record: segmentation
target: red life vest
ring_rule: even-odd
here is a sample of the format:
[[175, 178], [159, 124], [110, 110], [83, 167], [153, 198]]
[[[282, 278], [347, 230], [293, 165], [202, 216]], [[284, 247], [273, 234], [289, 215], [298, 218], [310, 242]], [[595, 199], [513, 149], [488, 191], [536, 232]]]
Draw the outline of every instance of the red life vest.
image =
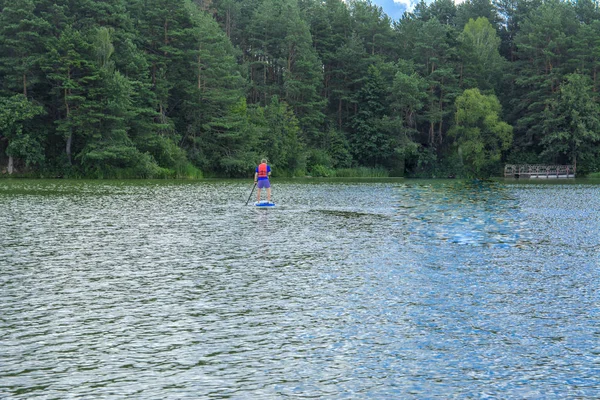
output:
[[266, 163], [261, 163], [258, 167], [258, 178], [268, 178], [267, 165]]

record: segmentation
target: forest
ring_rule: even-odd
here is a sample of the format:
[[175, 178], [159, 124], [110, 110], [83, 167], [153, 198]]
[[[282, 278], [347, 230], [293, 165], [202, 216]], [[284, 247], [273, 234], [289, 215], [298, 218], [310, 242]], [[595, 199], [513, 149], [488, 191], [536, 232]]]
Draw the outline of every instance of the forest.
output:
[[451, 0], [422, 1], [398, 20], [391, 20], [380, 7], [363, 0], [0, 0], [0, 176], [87, 178], [164, 178], [251, 177], [258, 160], [267, 157], [276, 176], [334, 176], [355, 175], [425, 177], [487, 177], [500, 175], [504, 164], [575, 164], [579, 175], [600, 171], [600, 6], [596, 0], [468, 0], [457, 5]]

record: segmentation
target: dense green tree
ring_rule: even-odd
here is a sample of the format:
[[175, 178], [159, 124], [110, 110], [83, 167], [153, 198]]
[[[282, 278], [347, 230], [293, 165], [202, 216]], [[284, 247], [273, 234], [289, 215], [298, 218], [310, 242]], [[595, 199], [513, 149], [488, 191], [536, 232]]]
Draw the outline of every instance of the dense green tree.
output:
[[399, 116], [401, 125], [397, 142], [397, 151], [399, 156], [405, 160], [417, 155], [418, 143], [417, 117], [419, 113], [424, 106], [427, 98], [427, 81], [416, 73], [413, 66], [409, 64], [399, 63], [398, 70], [393, 80], [391, 109], [393, 110], [393, 115]]
[[239, 176], [256, 163], [251, 144], [252, 140], [246, 129], [246, 101], [244, 95], [245, 84], [236, 61], [235, 52], [231, 43], [217, 24], [209, 15], [189, 4], [190, 12], [193, 17], [194, 27], [191, 32], [194, 36], [197, 48], [195, 60], [194, 58], [189, 68], [195, 72], [195, 85], [188, 88], [188, 95], [183, 106], [186, 124], [184, 137], [182, 141], [186, 146], [192, 159], [207, 171], [232, 176]]
[[28, 97], [28, 87], [40, 77], [34, 70], [38, 69], [40, 60], [43, 56], [44, 46], [44, 40], [43, 36], [49, 32], [50, 26], [48, 22], [35, 15], [35, 0], [13, 0], [3, 7], [0, 16], [0, 76], [2, 76], [2, 88], [11, 92], [19, 92]]
[[[314, 47], [318, 58], [322, 64], [323, 74], [322, 96], [326, 102], [325, 112], [330, 118], [330, 125], [337, 124], [336, 133], [340, 131], [349, 112], [348, 107], [351, 101], [352, 86], [367, 66], [358, 61], [365, 58], [365, 51], [362, 41], [352, 33], [352, 17], [348, 8], [342, 0], [327, 0], [323, 2], [305, 2], [303, 7], [306, 9]], [[327, 147], [331, 131], [326, 131], [312, 142], [317, 147]]]
[[590, 80], [587, 76], [575, 73], [567, 75], [557, 95], [552, 98], [548, 107], [544, 113], [545, 120], [542, 144], [544, 148], [543, 155], [547, 157], [549, 161], [559, 163], [571, 162], [578, 169], [589, 171], [595, 164], [596, 159], [600, 154], [600, 108]]
[[500, 53], [510, 61], [515, 61], [517, 58], [516, 50], [517, 48], [516, 39], [519, 34], [522, 23], [528, 18], [532, 11], [540, 7], [544, 0], [494, 0], [494, 4], [497, 10], [500, 23], [500, 36], [502, 41]]
[[280, 101], [277, 96], [273, 96], [270, 102], [264, 109], [265, 130], [259, 141], [262, 152], [269, 160], [273, 166], [290, 175], [300, 174], [304, 172], [305, 166], [305, 147], [301, 137], [301, 132], [298, 119], [295, 116], [291, 108], [284, 102]]
[[436, 0], [428, 4], [424, 0], [420, 0], [416, 5], [413, 13], [408, 15], [412, 18], [413, 17], [420, 21], [427, 22], [434, 18], [444, 25], [454, 25], [454, 21], [457, 9], [455, 3], [450, 0]]
[[[86, 96], [88, 89], [88, 82], [94, 79], [95, 66], [91, 54], [91, 45], [81, 33], [67, 26], [61, 33], [59, 38], [53, 38], [48, 44], [48, 52], [43, 64], [43, 68], [52, 87], [53, 103], [57, 116], [56, 120], [57, 130], [64, 143], [65, 154], [70, 165], [72, 163], [73, 141], [88, 134], [83, 129], [85, 122], [85, 116], [81, 109], [82, 104], [86, 101]], [[83, 147], [84, 139], [79, 140], [79, 147]]]
[[589, 24], [583, 23], [579, 25], [577, 32], [572, 39], [572, 44], [568, 50], [569, 57], [567, 61], [569, 71], [577, 71], [591, 77], [594, 90], [597, 91], [600, 89], [600, 78], [598, 75], [600, 71], [600, 19], [594, 20]]
[[99, 176], [110, 175], [114, 169], [135, 167], [139, 160], [138, 152], [128, 135], [128, 122], [134, 115], [131, 106], [132, 87], [128, 79], [115, 69], [112, 59], [114, 52], [110, 29], [103, 27], [96, 30], [92, 44], [92, 51], [96, 61], [92, 75], [88, 77], [95, 82], [89, 85], [86, 95], [86, 101], [79, 106], [82, 124], [78, 128], [88, 136], [85, 145], [78, 156], [81, 160], [82, 166], [85, 172]]
[[575, 9], [576, 14], [579, 21], [584, 24], [589, 25], [596, 21], [600, 20], [600, 5], [597, 1], [591, 0], [576, 0], [573, 5]]
[[450, 25], [454, 26], [456, 23], [457, 8], [453, 0], [434, 0], [429, 6], [429, 14], [428, 12], [430, 18], [435, 18], [441, 23], [445, 25]]
[[462, 45], [463, 57], [463, 68], [462, 75], [463, 85], [467, 87], [476, 87], [483, 91], [497, 89], [500, 81], [504, 75], [504, 69], [507, 67], [505, 59], [500, 56], [499, 51], [500, 39], [492, 25], [485, 17], [481, 17], [476, 20], [471, 19], [464, 27], [460, 40]]
[[156, 107], [161, 124], [169, 124], [175, 111], [173, 108], [181, 104], [180, 100], [173, 98], [173, 91], [182, 90], [189, 86], [194, 76], [187, 68], [196, 46], [194, 44], [191, 32], [192, 22], [184, 0], [171, 1], [163, 0], [135, 0], [129, 5], [131, 12], [137, 17], [135, 27], [139, 33], [137, 46], [144, 49], [148, 60], [153, 91], [157, 102]]
[[490, 0], [468, 0], [458, 5], [456, 13], [455, 22], [457, 29], [462, 30], [471, 19], [476, 20], [480, 18], [485, 18], [492, 26], [496, 30], [500, 28], [501, 20], [497, 9]]
[[312, 45], [312, 39], [308, 26], [294, 7], [288, 7], [284, 16], [289, 22], [285, 38], [287, 57], [284, 75], [284, 97], [287, 103], [293, 108], [303, 130], [308, 144], [317, 144], [319, 130], [323, 121], [323, 110], [325, 103], [320, 95], [323, 79], [322, 66]]
[[388, 96], [380, 68], [373, 65], [368, 68], [366, 81], [358, 95], [358, 111], [351, 120], [351, 127], [349, 139], [351, 152], [355, 160], [362, 165], [371, 166], [378, 166], [385, 165], [394, 153], [395, 147], [395, 138], [385, 126], [386, 108], [384, 101]]
[[43, 138], [31, 126], [27, 126], [27, 123], [37, 116], [43, 114], [44, 111], [42, 107], [31, 102], [23, 94], [20, 94], [9, 97], [0, 97], [0, 141], [5, 140], [8, 142], [6, 149], [6, 154], [8, 158], [7, 170], [8, 174], [12, 174], [15, 170], [14, 159], [19, 158], [23, 160], [27, 166], [41, 162], [44, 158], [43, 148], [44, 148]]
[[329, 103], [329, 111], [338, 130], [342, 130], [349, 123], [349, 119], [356, 113], [358, 101], [357, 98], [357, 93], [361, 86], [364, 79], [365, 72], [370, 64], [370, 60], [365, 51], [364, 45], [358, 36], [352, 35], [343, 45], [338, 48], [332, 58], [328, 77]]
[[456, 151], [464, 166], [467, 177], [485, 177], [498, 173], [502, 152], [508, 150], [512, 141], [512, 127], [506, 123], [500, 120], [501, 107], [497, 98], [493, 95], [482, 95], [478, 89], [466, 89], [463, 94], [456, 99], [455, 125], [450, 129], [450, 136], [454, 138]]
[[[509, 162], [576, 161], [580, 172], [600, 168], [592, 160], [598, 147], [592, 134], [600, 89], [600, 10], [595, 0], [467, 0], [456, 5], [452, 0], [421, 1], [395, 23], [371, 0], [58, 0], [0, 0], [0, 96], [7, 101], [17, 94], [45, 112], [22, 121], [22, 134], [7, 133], [0, 140], [0, 163], [6, 166], [10, 152], [13, 168], [45, 175], [114, 177], [123, 176], [247, 176], [259, 157], [268, 155], [279, 173], [295, 174], [303, 171], [324, 177], [333, 174], [332, 168], [381, 166], [400, 173], [403, 165], [416, 174], [453, 174], [458, 147], [473, 154], [476, 141], [491, 152], [486, 136], [470, 135], [492, 130], [481, 121], [456, 124], [456, 99], [478, 97], [464, 89], [477, 89], [484, 104], [496, 103], [485, 96], [494, 94], [502, 109], [494, 105], [484, 109], [515, 126], [511, 150], [499, 152]], [[491, 164], [469, 161], [472, 175], [488, 173], [501, 162], [494, 151]], [[586, 101], [574, 97], [577, 89]]]
[[315, 142], [323, 118], [324, 103], [320, 96], [322, 81], [322, 66], [319, 62], [314, 49], [308, 24], [302, 19], [297, 0], [276, 1], [272, 0], [265, 0], [256, 11], [250, 33], [252, 60], [250, 64], [251, 92], [251, 100], [262, 105], [269, 104], [271, 96], [276, 95], [292, 107], [309, 142]]
[[415, 43], [413, 58], [414, 64], [420, 66], [420, 73], [428, 83], [427, 93], [428, 97], [422, 115], [421, 120], [424, 125], [423, 130], [426, 134], [426, 143], [433, 148], [439, 148], [444, 141], [445, 127], [451, 114], [452, 105], [459, 90], [459, 75], [457, 71], [457, 33], [453, 27], [441, 24], [435, 17], [422, 25]]
[[566, 73], [570, 72], [569, 62], [570, 58], [569, 50], [572, 46], [574, 36], [577, 32], [578, 25], [573, 8], [566, 3], [555, 0], [548, 0], [539, 7], [531, 12], [521, 25], [520, 34], [516, 39], [519, 60], [517, 62], [518, 76], [516, 80], [519, 89], [514, 93], [513, 111], [516, 115], [517, 120], [515, 128], [515, 144], [520, 151], [537, 153], [541, 151], [540, 144], [544, 129], [544, 111], [550, 98], [559, 90], [561, 81]]
[[392, 41], [393, 38], [390, 18], [385, 14], [380, 6], [373, 5], [369, 0], [365, 1], [350, 1], [350, 8], [354, 24], [354, 32], [362, 41], [368, 53], [372, 56], [378, 55], [385, 59], [392, 55], [391, 50], [393, 46]]

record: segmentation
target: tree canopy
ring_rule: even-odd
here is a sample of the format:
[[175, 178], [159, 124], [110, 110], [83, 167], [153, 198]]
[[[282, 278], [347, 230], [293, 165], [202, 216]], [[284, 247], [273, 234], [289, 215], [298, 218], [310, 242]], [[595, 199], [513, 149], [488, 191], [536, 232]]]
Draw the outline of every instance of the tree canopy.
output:
[[248, 177], [260, 158], [269, 157], [275, 175], [327, 175], [336, 169], [366, 167], [412, 176], [468, 175], [487, 176], [500, 174], [503, 163], [574, 163], [581, 172], [599, 171], [600, 147], [600, 8], [597, 1], [525, 0], [468, 0], [458, 5], [449, 0], [422, 1], [395, 22], [370, 0], [140, 0], [80, 1], [17, 0], [0, 2], [0, 174], [67, 177]]

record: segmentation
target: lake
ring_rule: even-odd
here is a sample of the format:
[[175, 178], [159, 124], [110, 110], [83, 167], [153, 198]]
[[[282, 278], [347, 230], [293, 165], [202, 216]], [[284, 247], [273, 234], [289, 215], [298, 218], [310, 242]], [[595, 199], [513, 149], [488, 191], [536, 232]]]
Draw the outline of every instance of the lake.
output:
[[252, 181], [72, 181], [0, 180], [0, 399], [162, 399], [241, 398], [247, 399], [312, 398], [348, 399], [499, 398], [505, 399], [600, 398], [600, 182], [581, 180], [542, 182], [503, 181], [481, 183], [452, 180], [273, 180], [274, 210], [245, 205], [252, 188]]

